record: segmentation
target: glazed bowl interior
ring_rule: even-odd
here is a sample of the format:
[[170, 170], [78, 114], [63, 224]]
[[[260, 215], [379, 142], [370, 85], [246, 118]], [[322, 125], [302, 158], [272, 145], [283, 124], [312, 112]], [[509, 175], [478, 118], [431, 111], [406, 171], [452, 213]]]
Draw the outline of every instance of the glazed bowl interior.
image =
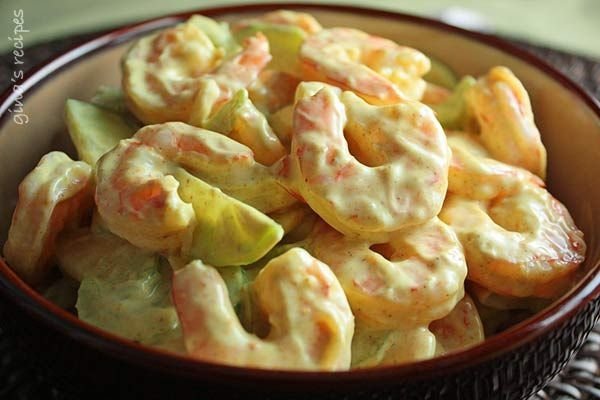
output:
[[[598, 105], [590, 98], [582, 95], [573, 84], [511, 48], [496, 47], [494, 39], [484, 43], [478, 36], [436, 23], [426, 23], [416, 18], [400, 18], [379, 13], [307, 6], [300, 9], [310, 12], [325, 26], [345, 26], [358, 28], [416, 48], [447, 63], [459, 74], [481, 75], [494, 65], [506, 65], [522, 80], [530, 95], [537, 124], [548, 152], [548, 185], [551, 192], [568, 207], [580, 229], [584, 231], [588, 249], [582, 282], [579, 286], [540, 315], [534, 317], [470, 350], [470, 354], [491, 356], [495, 351], [505, 351], [500, 348], [501, 338], [513, 337], [512, 346], [525, 339], [536, 328], [551, 327], [558, 312], [570, 312], [579, 302], [596, 295], [597, 280], [593, 276], [600, 265], [600, 186], [597, 178], [600, 174], [600, 117]], [[23, 88], [27, 89], [23, 94], [24, 112], [29, 118], [28, 124], [18, 125], [6, 111], [0, 129], [0, 245], [5, 241], [16, 199], [18, 184], [44, 154], [51, 150], [59, 149], [74, 155], [63, 120], [63, 109], [66, 98], [89, 99], [99, 85], [120, 85], [119, 60], [134, 38], [157, 28], [175, 23], [182, 16], [159, 20], [113, 33], [56, 61], [33, 75]], [[217, 18], [227, 20], [259, 14], [265, 11], [259, 7], [207, 13]], [[32, 293], [36, 305], [43, 313], [50, 314], [57, 311], [40, 297]], [[74, 318], [67, 324], [73, 332], [94, 331], [85, 324], [73, 322]], [[16, 278], [6, 273], [6, 266], [0, 266], [0, 278], [13, 286]], [[466, 360], [464, 354], [444, 356], [444, 364], [450, 365], [457, 360]], [[126, 342], [117, 342], [106, 334], [105, 339], [124, 347]], [[423, 362], [425, 366], [434, 364]], [[135, 351], [142, 352], [138, 346]]]

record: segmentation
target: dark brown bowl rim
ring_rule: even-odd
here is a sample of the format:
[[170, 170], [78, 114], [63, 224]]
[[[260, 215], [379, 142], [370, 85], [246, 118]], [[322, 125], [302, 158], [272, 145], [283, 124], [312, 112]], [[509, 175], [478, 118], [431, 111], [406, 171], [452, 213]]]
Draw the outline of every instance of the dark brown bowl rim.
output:
[[[294, 384], [309, 383], [320, 385], [341, 384], [392, 384], [403, 380], [437, 376], [475, 365], [499, 356], [541, 336], [569, 319], [592, 300], [600, 296], [600, 264], [595, 264], [577, 286], [547, 309], [472, 348], [433, 359], [397, 366], [338, 372], [313, 372], [279, 371], [234, 367], [203, 362], [140, 345], [103, 331], [79, 320], [73, 315], [51, 303], [26, 284], [10, 269], [4, 260], [0, 258], [0, 294], [29, 315], [64, 335], [111, 356], [154, 370], [189, 378], [210, 376], [214, 381], [225, 382], [229, 379], [239, 379], [259, 383], [263, 381]], [[53, 73], [96, 52], [124, 42], [142, 33], [172, 24], [197, 13], [209, 16], [217, 16], [230, 13], [261, 12], [282, 8], [295, 9], [315, 9], [346, 12], [401, 20], [405, 22], [425, 25], [447, 32], [465, 37], [501, 50], [535, 67], [558, 82], [586, 104], [600, 119], [600, 103], [582, 88], [549, 64], [528, 52], [495, 36], [466, 30], [431, 19], [396, 12], [351, 6], [302, 3], [268, 3], [270, 4], [238, 5], [202, 9], [146, 20], [109, 31], [69, 50], [31, 71], [16, 84], [21, 86], [21, 94], [29, 93]], [[0, 126], [6, 122], [8, 108], [14, 103], [16, 95], [11, 86], [0, 96]]]

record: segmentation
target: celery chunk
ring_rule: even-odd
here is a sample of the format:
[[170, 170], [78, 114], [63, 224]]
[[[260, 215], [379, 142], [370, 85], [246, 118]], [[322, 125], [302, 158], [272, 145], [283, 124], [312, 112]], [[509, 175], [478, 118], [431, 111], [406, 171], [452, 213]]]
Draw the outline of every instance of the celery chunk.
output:
[[452, 94], [444, 102], [430, 106], [436, 113], [437, 118], [442, 126], [446, 129], [461, 129], [465, 123], [467, 110], [465, 100], [465, 93], [477, 82], [472, 76], [464, 76], [455, 88]]
[[427, 74], [423, 78], [427, 81], [434, 84], [444, 87], [451, 90], [457, 85], [458, 81], [457, 75], [454, 72], [449, 66], [439, 60], [438, 60], [430, 56], [431, 67]]
[[118, 144], [120, 140], [130, 137], [135, 132], [135, 128], [124, 119], [121, 115], [103, 108], [96, 105], [72, 99], [68, 99], [65, 106], [65, 119], [69, 134], [77, 150], [80, 159], [93, 166], [102, 155]]
[[197, 220], [190, 245], [182, 252], [193, 259], [200, 259], [204, 262], [216, 267], [246, 265], [258, 260], [280, 241], [283, 235], [282, 227], [263, 213], [225, 194], [221, 190], [206, 183], [182, 169], [177, 169], [174, 174], [180, 185], [178, 192], [182, 199], [193, 206]]
[[259, 32], [263, 33], [268, 39], [272, 59], [268, 66], [268, 68], [286, 72], [297, 76], [299, 67], [298, 58], [300, 48], [305, 39], [306, 35], [299, 27], [264, 23], [253, 23], [248, 26], [240, 30], [235, 33], [235, 38], [240, 42], [247, 37], [256, 35]]

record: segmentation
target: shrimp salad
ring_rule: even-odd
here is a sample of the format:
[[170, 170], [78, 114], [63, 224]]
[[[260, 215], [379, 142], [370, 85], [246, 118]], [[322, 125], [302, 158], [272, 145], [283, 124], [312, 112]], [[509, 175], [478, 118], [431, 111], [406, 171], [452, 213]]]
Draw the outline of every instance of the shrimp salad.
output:
[[18, 200], [2, 255], [19, 276], [46, 296], [90, 324], [133, 341], [208, 362], [255, 368], [332, 371], [414, 362], [467, 348], [545, 307], [573, 286], [587, 247], [568, 210], [545, 189], [546, 154], [525, 87], [509, 69], [497, 65], [482, 76], [457, 78], [449, 67], [415, 49], [345, 26], [324, 29], [310, 14], [281, 10], [228, 24], [197, 15], [180, 24], [138, 39], [122, 58], [122, 87], [100, 87], [90, 102], [68, 99], [65, 108], [66, 125], [80, 160], [56, 151], [47, 154], [19, 185]]

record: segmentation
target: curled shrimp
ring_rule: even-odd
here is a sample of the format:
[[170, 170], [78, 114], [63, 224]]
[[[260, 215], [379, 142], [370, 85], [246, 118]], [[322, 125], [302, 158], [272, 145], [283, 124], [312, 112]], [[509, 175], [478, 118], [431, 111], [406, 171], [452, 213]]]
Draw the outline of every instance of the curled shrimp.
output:
[[416, 100], [420, 99], [425, 90], [426, 84], [422, 77], [430, 69], [430, 60], [420, 52], [409, 47], [401, 46], [390, 40], [368, 34], [359, 30], [347, 28], [332, 28], [319, 31], [306, 39], [300, 50], [300, 60], [305, 80], [313, 80], [326, 82], [354, 92], [373, 104], [385, 104], [396, 103], [407, 98]]
[[4, 255], [7, 261], [20, 277], [30, 284], [36, 284], [43, 280], [51, 268], [54, 255], [56, 238], [67, 226], [77, 224], [91, 209], [93, 202], [93, 185], [91, 177], [91, 167], [84, 162], [71, 160], [66, 154], [59, 152], [52, 152], [44, 155], [34, 170], [29, 173], [19, 186], [19, 195], [6, 242], [4, 246]]
[[336, 88], [322, 86], [314, 96], [309, 95], [318, 88], [300, 84], [298, 91], [306, 91], [306, 97], [297, 102], [294, 112], [294, 129], [289, 160], [283, 160], [279, 173], [285, 177], [289, 173], [292, 188], [326, 221], [341, 232], [350, 235], [382, 238], [389, 233], [406, 226], [423, 222], [437, 215], [442, 205], [447, 187], [447, 173], [450, 156], [444, 132], [429, 108], [419, 103], [410, 101], [388, 106], [372, 106], [351, 92], [338, 93]]
[[[241, 51], [227, 58], [228, 49], [225, 44], [216, 45], [202, 28], [202, 23], [206, 23], [202, 17], [194, 16], [187, 22], [141, 39], [134, 44], [124, 57], [122, 64], [123, 74], [123, 88], [129, 107], [136, 117], [145, 123], [159, 123], [169, 121], [203, 121], [214, 108], [224, 103], [238, 90], [250, 85], [270, 60], [268, 42], [264, 36], [259, 34], [246, 40]], [[224, 30], [223, 35], [227, 34], [229, 28], [215, 28]]]
[[317, 228], [313, 234], [309, 247], [313, 255], [329, 265], [338, 278], [347, 296], [355, 316], [362, 323], [372, 329], [400, 329], [424, 326], [447, 315], [464, 295], [463, 285], [467, 272], [465, 260], [460, 243], [450, 228], [436, 217], [425, 223], [394, 232], [387, 243], [376, 243], [342, 235], [324, 224]]
[[546, 175], [546, 150], [541, 140], [540, 134], [534, 120], [530, 99], [523, 85], [509, 69], [504, 67], [494, 67], [471, 88], [466, 93], [467, 112], [473, 115], [479, 131], [482, 142], [494, 158], [506, 163], [524, 168], [544, 179]]
[[485, 337], [483, 326], [477, 309], [474, 302], [468, 294], [465, 294], [464, 298], [460, 300], [450, 314], [439, 320], [432, 322], [429, 326], [430, 331], [434, 334], [437, 342], [436, 354], [440, 355], [459, 350], [475, 345], [483, 341]]
[[488, 201], [474, 200], [455, 195], [448, 195], [440, 216], [456, 233], [463, 246], [469, 270], [469, 279], [494, 292], [507, 296], [552, 298], [561, 294], [571, 283], [569, 277], [584, 259], [586, 247], [582, 232], [577, 228], [565, 207], [544, 189], [532, 183], [523, 183], [519, 191], [510, 195]]
[[493, 159], [475, 134], [452, 131], [447, 133], [447, 140], [452, 152], [452, 160], [450, 164], [448, 180], [448, 191], [468, 198], [484, 200], [509, 195], [518, 191], [525, 181], [540, 186], [544, 186], [544, 182], [537, 176], [524, 169], [511, 166]]
[[[266, 167], [255, 162], [251, 151], [246, 147], [220, 134], [178, 122], [146, 126], [137, 132], [133, 138], [121, 141], [119, 145], [100, 159], [97, 168], [97, 180], [96, 199], [99, 213], [110, 230], [137, 246], [150, 251], [171, 253], [186, 252], [186, 245], [195, 226], [198, 215], [192, 205], [181, 197], [195, 197], [193, 187], [199, 187], [204, 191], [210, 191], [212, 197], [221, 197], [220, 191], [206, 184], [203, 180], [218, 187], [222, 183], [222, 190], [256, 207], [263, 207], [265, 212], [285, 207], [297, 201], [279, 185]], [[273, 236], [265, 237], [266, 243], [281, 239], [282, 231]], [[258, 219], [264, 222], [271, 220], [262, 214]], [[209, 210], [205, 212], [223, 212], [222, 208]], [[189, 190], [184, 190], [181, 182], [185, 183]], [[241, 203], [239, 207], [249, 207]]]
[[267, 317], [270, 324], [268, 335], [263, 339], [249, 333], [242, 327], [229, 300], [225, 284], [215, 269], [205, 265], [200, 261], [195, 261], [175, 273], [173, 281], [173, 297], [182, 325], [186, 349], [192, 357], [202, 360], [251, 367], [312, 370], [344, 370], [350, 368], [351, 342], [354, 329], [353, 317], [344, 293], [337, 280], [328, 267], [300, 248], [294, 248], [270, 261], [260, 272], [252, 284], [258, 306]]
[[287, 26], [294, 26], [299, 28], [307, 34], [313, 34], [321, 30], [322, 28], [318, 21], [311, 15], [307, 13], [288, 10], [278, 10], [266, 13], [257, 18], [243, 19], [232, 24], [232, 30], [237, 31], [247, 27], [255, 23], [264, 23]]

